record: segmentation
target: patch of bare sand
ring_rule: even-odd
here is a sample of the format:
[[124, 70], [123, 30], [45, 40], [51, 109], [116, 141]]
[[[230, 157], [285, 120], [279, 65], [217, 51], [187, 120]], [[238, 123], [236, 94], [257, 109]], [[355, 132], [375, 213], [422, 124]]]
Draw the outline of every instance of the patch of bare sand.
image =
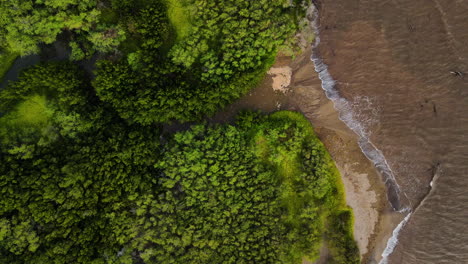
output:
[[292, 71], [291, 67], [287, 66], [283, 66], [285, 67], [272, 67], [267, 73], [267, 74], [272, 76], [273, 81], [272, 86], [273, 90], [276, 91], [282, 92], [284, 93], [288, 91], [288, 88], [291, 82]]

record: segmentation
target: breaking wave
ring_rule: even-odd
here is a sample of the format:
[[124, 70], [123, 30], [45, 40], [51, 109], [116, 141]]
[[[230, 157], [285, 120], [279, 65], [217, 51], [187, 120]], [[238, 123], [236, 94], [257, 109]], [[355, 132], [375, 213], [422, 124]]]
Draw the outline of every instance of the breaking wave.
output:
[[400, 196], [400, 188], [396, 181], [394, 174], [383, 154], [369, 139], [369, 133], [366, 126], [356, 118], [356, 114], [351, 103], [341, 96], [339, 92], [336, 88], [337, 83], [330, 74], [328, 70], [328, 67], [319, 56], [317, 52], [317, 48], [320, 43], [320, 32], [318, 22], [318, 11], [315, 10], [312, 25], [314, 29], [316, 38], [313, 48], [314, 52], [311, 58], [322, 84], [322, 87], [328, 99], [330, 99], [334, 104], [335, 109], [338, 111], [340, 120], [342, 120], [352, 131], [358, 135], [359, 139], [359, 145], [362, 151], [368, 159], [372, 161], [374, 165], [382, 176], [387, 189], [387, 195], [390, 203], [395, 211], [403, 211], [408, 209], [406, 208], [402, 208]]
[[382, 259], [379, 264], [388, 264], [388, 258], [393, 252], [398, 242], [398, 237], [401, 230], [409, 220], [412, 214], [410, 207], [403, 207], [400, 197], [400, 188], [390, 167], [382, 152], [372, 143], [369, 137], [369, 132], [366, 126], [358, 120], [356, 112], [352, 105], [349, 101], [342, 97], [337, 89], [337, 83], [328, 71], [328, 67], [319, 56], [317, 47], [320, 43], [320, 32], [318, 22], [319, 15], [317, 10], [315, 10], [312, 25], [314, 29], [316, 38], [313, 48], [313, 54], [311, 58], [322, 84], [322, 88], [325, 92], [327, 98], [333, 102], [335, 109], [339, 112], [339, 117], [352, 131], [358, 135], [359, 139], [358, 143], [363, 153], [375, 166], [381, 175], [385, 184], [387, 191], [387, 196], [390, 203], [394, 210], [401, 213], [410, 212], [406, 216], [393, 231], [391, 238], [387, 241], [387, 245], [382, 254]]

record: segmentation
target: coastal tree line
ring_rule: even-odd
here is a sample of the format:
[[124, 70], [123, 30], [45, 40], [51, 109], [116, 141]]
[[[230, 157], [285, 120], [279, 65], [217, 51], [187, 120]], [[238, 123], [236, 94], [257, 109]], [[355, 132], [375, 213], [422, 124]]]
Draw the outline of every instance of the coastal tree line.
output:
[[0, 8], [0, 37], [4, 52], [25, 55], [39, 52], [41, 45], [50, 43], [63, 36], [71, 48], [70, 60], [80, 61], [95, 56], [97, 68], [91, 73], [71, 61], [43, 63], [23, 71], [17, 81], [9, 83], [0, 93], [0, 248], [0, 263], [300, 263], [303, 258], [315, 259], [323, 242], [329, 247], [333, 263], [359, 263], [359, 254], [352, 236], [352, 213], [345, 204], [339, 175], [331, 159], [306, 119], [295, 112], [281, 112], [269, 115], [250, 112], [240, 113], [235, 124], [217, 125], [202, 123], [176, 134], [164, 134], [161, 129], [166, 122], [199, 120], [239, 97], [261, 79], [285, 39], [297, 30], [297, 20], [302, 14], [301, 0], [292, 5], [282, 1], [220, 1], [189, 0], [180, 2], [144, 0], [108, 1], [38, 1], [26, 2], [17, 0], [3, 3]]

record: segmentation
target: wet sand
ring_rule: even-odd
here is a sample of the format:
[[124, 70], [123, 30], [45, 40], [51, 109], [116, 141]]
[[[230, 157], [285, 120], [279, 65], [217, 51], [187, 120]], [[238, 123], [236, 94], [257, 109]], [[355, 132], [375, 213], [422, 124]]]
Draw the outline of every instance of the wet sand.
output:
[[[278, 80], [274, 81], [275, 74], [267, 75], [259, 86], [251, 90], [249, 94], [230, 105], [210, 120], [216, 122], [230, 122], [237, 112], [244, 109], [259, 110], [266, 112], [273, 112], [279, 110], [292, 110], [301, 112], [308, 118], [314, 127], [317, 134], [327, 148], [341, 173], [342, 179], [345, 186], [347, 204], [353, 208], [355, 218], [354, 235], [361, 253], [363, 263], [375, 263], [380, 260], [380, 256], [395, 225], [401, 220], [401, 216], [392, 212], [387, 201], [385, 187], [380, 176], [374, 166], [364, 155], [358, 145], [358, 138], [339, 118], [338, 113], [333, 106], [332, 102], [326, 97], [317, 74], [314, 69], [313, 63], [310, 59], [313, 47], [309, 46], [304, 53], [293, 60], [286, 56], [278, 56], [272, 68], [279, 69], [292, 68], [291, 84], [280, 92], [276, 90], [272, 86], [278, 86]], [[327, 256], [323, 255], [316, 263], [326, 263]], [[282, 78], [285, 82], [289, 78]]]
[[386, 238], [390, 236], [395, 223], [402, 217], [394, 214], [389, 206], [384, 185], [380, 176], [374, 166], [364, 155], [359, 147], [357, 135], [352, 131], [339, 119], [339, 115], [332, 102], [326, 97], [311, 60], [310, 61], [311, 52], [309, 51], [292, 63], [293, 73], [289, 109], [302, 112], [311, 122], [315, 128], [317, 134], [327, 148], [340, 171], [345, 188], [347, 204], [353, 208], [355, 218], [354, 229], [354, 236], [357, 243], [364, 263], [380, 260], [381, 253], [385, 247]]

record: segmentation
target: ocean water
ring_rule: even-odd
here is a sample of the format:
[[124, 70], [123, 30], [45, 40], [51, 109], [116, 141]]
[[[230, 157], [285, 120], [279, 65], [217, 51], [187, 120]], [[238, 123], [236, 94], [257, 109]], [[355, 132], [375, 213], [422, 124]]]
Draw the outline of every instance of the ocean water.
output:
[[[375, 117], [375, 112], [378, 107], [373, 105], [368, 97], [363, 97], [350, 101], [342, 97], [337, 89], [338, 85], [328, 70], [328, 66], [323, 62], [317, 49], [320, 44], [320, 27], [318, 23], [319, 14], [316, 12], [313, 26], [315, 30], [316, 38], [314, 47], [315, 51], [310, 59], [314, 62], [315, 69], [320, 79], [327, 98], [331, 100], [340, 115], [340, 120], [344, 122], [350, 129], [358, 135], [359, 139], [359, 146], [368, 159], [371, 160], [380, 173], [387, 188], [388, 199], [392, 207], [395, 211], [408, 210], [408, 207], [402, 207], [401, 200], [402, 200], [400, 188], [390, 167], [382, 152], [371, 142], [370, 137], [371, 132], [368, 129], [369, 124], [376, 122]], [[372, 113], [368, 115], [364, 113], [366, 109]]]
[[340, 118], [359, 136], [361, 149], [379, 170], [387, 187], [389, 202], [395, 210], [406, 214], [404, 220], [396, 227], [384, 253], [382, 263], [468, 263], [468, 53], [468, 1], [460, 0], [405, 0], [348, 0], [344, 1], [322, 0], [317, 2], [320, 15], [315, 25], [320, 38], [315, 49], [313, 60], [327, 96], [341, 113]]

